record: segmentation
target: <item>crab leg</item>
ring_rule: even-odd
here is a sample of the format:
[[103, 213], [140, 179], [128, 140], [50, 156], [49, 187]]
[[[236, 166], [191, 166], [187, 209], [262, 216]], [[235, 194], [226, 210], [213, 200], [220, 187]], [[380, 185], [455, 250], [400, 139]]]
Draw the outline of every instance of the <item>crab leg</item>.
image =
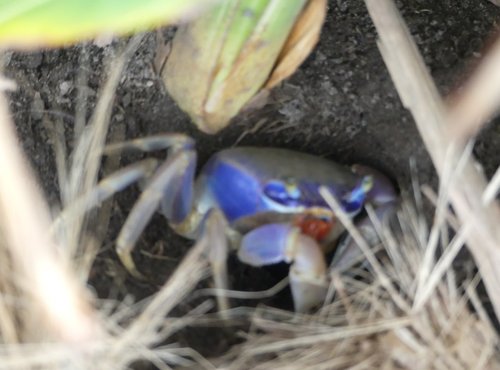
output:
[[124, 189], [130, 185], [152, 174], [158, 165], [158, 161], [154, 159], [147, 159], [127, 166], [109, 175], [103, 179], [90, 191], [66, 207], [56, 219], [52, 228], [60, 227], [61, 222], [68, 217], [73, 217], [89, 210], [103, 202], [116, 193]]
[[208, 258], [210, 262], [215, 288], [221, 293], [217, 295], [217, 303], [220, 311], [224, 311], [230, 308], [228, 299], [223, 293], [228, 287], [227, 261], [228, 255], [228, 244], [226, 234], [227, 223], [225, 218], [219, 210], [215, 209], [211, 209], [202, 220], [201, 231], [197, 241], [206, 241]]
[[[194, 171], [196, 159], [196, 155], [194, 151], [181, 151], [171, 156], [160, 166], [155, 175], [150, 181], [133, 207], [128, 217], [123, 226], [117, 239], [116, 251], [122, 262], [129, 272], [139, 278], [143, 278], [137, 269], [131, 256], [131, 252], [140, 235], [163, 199], [176, 196], [185, 197], [185, 199], [177, 199], [171, 202], [171, 204], [184, 206], [189, 204], [190, 207], [192, 200], [192, 179], [194, 176]], [[169, 215], [174, 218], [179, 217], [188, 213], [184, 208], [179, 210], [171, 209]]]
[[[167, 219], [173, 224], [177, 224], [183, 221], [188, 215], [191, 210], [192, 202], [192, 191], [196, 161], [196, 155], [194, 151], [194, 142], [192, 138], [183, 134], [175, 133], [168, 133], [164, 134], [159, 134], [108, 145], [105, 149], [106, 154], [116, 151], [129, 150], [138, 150], [144, 152], [150, 152], [168, 149], [171, 155], [180, 152], [190, 152], [194, 157], [182, 172], [180, 172], [165, 182], [165, 196], [161, 200], [161, 204], [162, 210]], [[168, 165], [164, 164], [157, 172], [163, 172]]]
[[301, 233], [299, 229], [285, 223], [276, 223], [261, 226], [244, 235], [238, 254], [239, 259], [243, 262], [257, 267], [282, 262], [292, 263], [289, 274], [292, 294], [296, 312], [306, 312], [323, 301], [328, 287], [326, 275], [326, 264], [322, 250], [316, 241], [310, 237]]
[[[225, 233], [227, 222], [219, 210], [211, 209], [200, 221], [197, 214], [191, 214], [193, 198], [193, 186], [196, 163], [196, 154], [193, 149], [194, 141], [186, 135], [173, 133], [174, 134], [162, 134], [110, 145], [105, 149], [108, 153], [117, 150], [138, 150], [147, 152], [168, 149], [170, 153], [169, 158], [160, 166], [131, 211], [117, 239], [117, 252], [122, 262], [129, 272], [136, 277], [143, 278], [137, 269], [131, 255], [132, 249], [147, 223], [160, 203], [163, 214], [175, 228], [187, 228], [184, 233], [197, 235], [197, 241], [206, 245], [207, 255], [211, 265], [215, 288], [222, 291], [227, 289], [227, 241]], [[219, 310], [227, 310], [229, 306], [228, 299], [222, 294], [218, 294], [217, 299]]]
[[172, 151], [189, 150], [194, 148], [194, 140], [187, 135], [176, 133], [167, 133], [163, 134], [159, 134], [111, 144], [107, 145], [104, 150], [105, 154], [109, 154], [116, 151], [129, 150], [136, 150], [144, 152], [152, 152], [167, 149], [171, 149]]
[[135, 266], [131, 256], [131, 251], [147, 223], [160, 204], [162, 204], [165, 215], [174, 222], [180, 222], [187, 218], [191, 210], [193, 191], [193, 183], [196, 161], [196, 152], [192, 149], [193, 141], [189, 137], [179, 134], [163, 134], [110, 145], [106, 149], [108, 153], [115, 150], [132, 149], [147, 151], [165, 149], [169, 148], [172, 154], [159, 168], [157, 159], [147, 159], [128, 166], [110, 175], [99, 182], [92, 191], [60, 215], [53, 227], [58, 229], [62, 220], [78, 212], [84, 212], [110, 197], [110, 196], [145, 177], [149, 177], [153, 173], [157, 173], [150, 180], [140, 198], [133, 208], [119, 234], [116, 244], [116, 251], [123, 264], [131, 274], [138, 278], [144, 279]]
[[[193, 182], [196, 163], [196, 154], [194, 150], [194, 141], [188, 136], [176, 133], [161, 134], [108, 145], [105, 149], [105, 153], [109, 154], [115, 151], [128, 150], [136, 150], [148, 152], [168, 149], [169, 153], [168, 159], [158, 168], [130, 213], [117, 239], [116, 251], [123, 264], [131, 274], [138, 278], [143, 278], [137, 269], [131, 257], [131, 252], [140, 235], [153, 214], [161, 203], [166, 217], [175, 222], [182, 222], [189, 214], [191, 210], [193, 193]], [[122, 188], [124, 182], [128, 183], [134, 177], [133, 173], [109, 182], [103, 189], [108, 192], [110, 188]]]

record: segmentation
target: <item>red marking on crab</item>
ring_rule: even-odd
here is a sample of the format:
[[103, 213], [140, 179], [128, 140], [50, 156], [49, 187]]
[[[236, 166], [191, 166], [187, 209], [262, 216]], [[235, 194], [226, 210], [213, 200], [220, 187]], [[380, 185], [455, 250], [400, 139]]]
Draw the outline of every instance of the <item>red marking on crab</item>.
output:
[[320, 243], [331, 231], [335, 225], [335, 220], [332, 219], [330, 220], [319, 219], [319, 218], [308, 215], [303, 215], [298, 217], [295, 221], [295, 225], [301, 229], [302, 233], [311, 237]]

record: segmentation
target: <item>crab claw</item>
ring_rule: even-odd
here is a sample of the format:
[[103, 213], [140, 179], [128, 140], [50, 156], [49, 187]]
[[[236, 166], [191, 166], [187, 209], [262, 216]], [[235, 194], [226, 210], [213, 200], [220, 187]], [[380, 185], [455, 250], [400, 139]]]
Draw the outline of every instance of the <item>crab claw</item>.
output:
[[[366, 197], [367, 202], [371, 203], [375, 209], [374, 217], [382, 224], [386, 224], [394, 214], [396, 210], [397, 198], [396, 191], [391, 181], [383, 174], [379, 171], [367, 166], [359, 165], [353, 165], [353, 171], [360, 176], [368, 176], [372, 178], [373, 184]], [[337, 270], [342, 272], [348, 270], [355, 265], [363, 261], [365, 257], [351, 235], [347, 235], [338, 245], [331, 266]], [[377, 231], [371, 219], [367, 215], [356, 222], [356, 226], [369, 246], [373, 247], [380, 243], [380, 239]]]
[[373, 184], [370, 190], [367, 195], [367, 201], [371, 203], [376, 207], [390, 203], [394, 203], [396, 201], [397, 197], [396, 191], [390, 179], [381, 172], [371, 167], [358, 164], [356, 164], [351, 167], [355, 173], [361, 176], [371, 176], [373, 180]]
[[[366, 260], [362, 251], [358, 246], [352, 236], [348, 234], [338, 243], [335, 254], [331, 263], [331, 267], [340, 272], [344, 272], [350, 270], [353, 266], [361, 263]], [[355, 224], [364, 239], [370, 247], [374, 247], [381, 242], [379, 235], [372, 221], [369, 217], [365, 217]], [[390, 220], [396, 211], [395, 203], [391, 202], [380, 206], [375, 209], [375, 216], [382, 225], [386, 225]]]
[[291, 263], [289, 275], [294, 307], [297, 312], [306, 312], [324, 301], [328, 287], [326, 274], [327, 267], [322, 250], [315, 240], [308, 236], [300, 233], [299, 229], [288, 224], [281, 223], [264, 225], [248, 233], [243, 237], [238, 254], [239, 259], [243, 262], [253, 266], [261, 266], [284, 262]]

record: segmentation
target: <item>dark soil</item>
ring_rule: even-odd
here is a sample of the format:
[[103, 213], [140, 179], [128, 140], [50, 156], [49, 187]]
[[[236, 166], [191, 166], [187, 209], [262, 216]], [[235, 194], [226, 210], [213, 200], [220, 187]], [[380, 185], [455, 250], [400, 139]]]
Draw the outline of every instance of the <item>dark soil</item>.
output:
[[[148, 35], [130, 64], [117, 92], [111, 127], [125, 126], [127, 138], [168, 131], [189, 133], [197, 140], [201, 165], [214, 152], [235, 144], [240, 135], [264, 118], [268, 124], [256, 133], [249, 133], [241, 139], [240, 144], [289, 148], [327, 157], [344, 164], [363, 163], [381, 169], [396, 181], [402, 190], [410, 190], [410, 161], [415, 160], [419, 182], [437, 185], [435, 172], [410, 115], [402, 106], [376, 46], [376, 33], [362, 0], [332, 1], [320, 43], [317, 48], [295, 75], [273, 91], [269, 105], [237, 119], [226, 129], [214, 137], [200, 133], [167, 94], [152, 65], [155, 49], [155, 34]], [[44, 190], [53, 205], [59, 202], [53, 150], [42, 122], [42, 112], [54, 119], [62, 119], [67, 130], [68, 145], [72, 145], [77, 77], [81, 68], [89, 68], [88, 91], [91, 103], [95, 101], [104, 78], [102, 61], [114, 48], [89, 45], [88, 66], [79, 61], [81, 46], [35, 53], [6, 54], [6, 74], [19, 82], [19, 90], [11, 95], [11, 105], [21, 141], [40, 179]], [[397, 3], [441, 91], [445, 95], [458, 88], [484, 53], [499, 29], [500, 9], [485, 0], [404, 0]], [[156, 215], [146, 230], [135, 254], [140, 269], [155, 282], [144, 284], [127, 277], [110, 247], [98, 257], [92, 275], [92, 283], [99, 296], [132, 294], [138, 300], [153, 293], [177, 265], [191, 243], [171, 232], [163, 218]], [[484, 129], [477, 141], [475, 153], [489, 178], [500, 164], [500, 119], [496, 118]], [[178, 338], [184, 344], [193, 345], [203, 353], [212, 355], [225, 349], [235, 339], [222, 330], [197, 328], [196, 335], [186, 333]], [[258, 272], [235, 261], [230, 262], [234, 271], [233, 286], [242, 289], [265, 289], [277, 279], [274, 269]], [[139, 192], [137, 188], [118, 195], [109, 233], [110, 244], [115, 237]], [[140, 249], [169, 256], [162, 260], [141, 254]], [[285, 292], [281, 298], [266, 302], [286, 306]]]

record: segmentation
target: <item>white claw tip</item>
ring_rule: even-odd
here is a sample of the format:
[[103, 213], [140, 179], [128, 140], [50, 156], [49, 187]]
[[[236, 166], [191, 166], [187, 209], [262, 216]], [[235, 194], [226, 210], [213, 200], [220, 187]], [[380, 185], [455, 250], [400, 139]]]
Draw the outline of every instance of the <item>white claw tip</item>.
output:
[[294, 274], [291, 270], [290, 277], [290, 285], [294, 302], [295, 311], [301, 313], [306, 313], [322, 304], [325, 300], [328, 288], [327, 280], [320, 279], [316, 281], [309, 281], [305, 280], [299, 275]]

